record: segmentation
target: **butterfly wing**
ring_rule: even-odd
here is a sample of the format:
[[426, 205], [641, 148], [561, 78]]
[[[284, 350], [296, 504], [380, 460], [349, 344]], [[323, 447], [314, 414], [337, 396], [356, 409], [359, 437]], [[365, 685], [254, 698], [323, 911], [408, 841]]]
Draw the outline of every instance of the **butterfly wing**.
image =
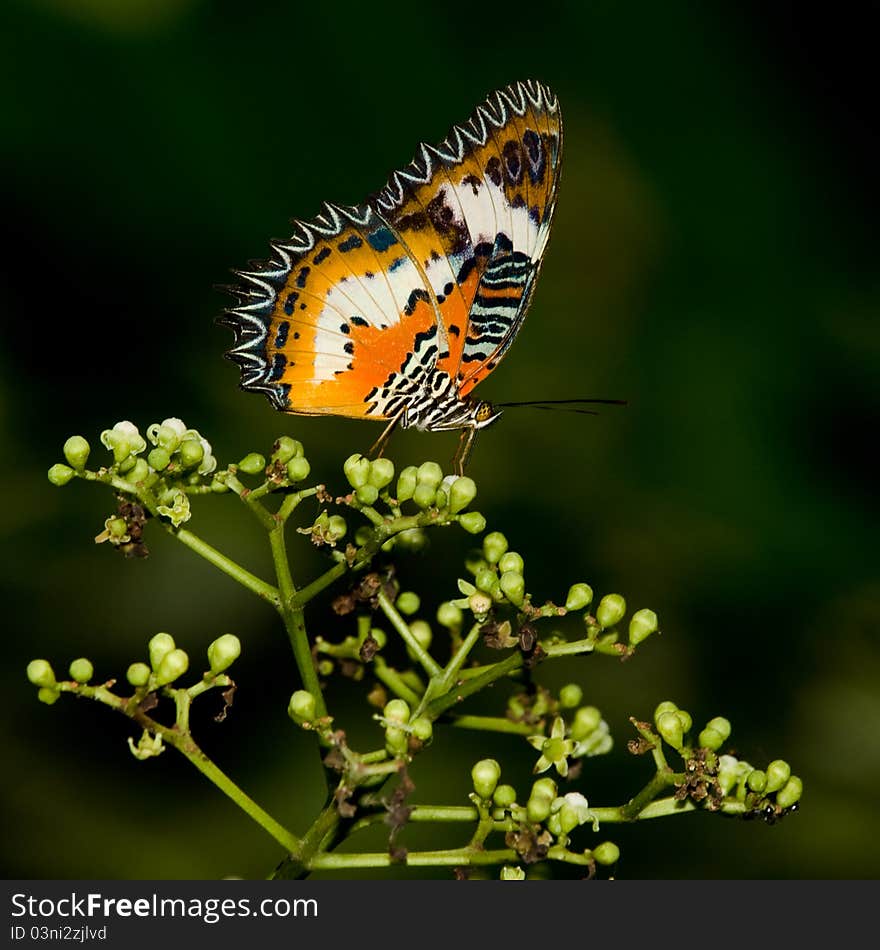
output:
[[463, 126], [455, 126], [438, 147], [424, 146], [408, 169], [395, 173], [373, 202], [425, 273], [426, 281], [437, 302], [447, 346], [437, 366], [456, 378], [459, 395], [464, 396], [498, 364], [522, 325], [547, 242], [558, 190], [562, 137], [561, 115], [556, 98], [546, 86], [532, 81], [506, 87], [490, 96]]
[[561, 132], [555, 97], [541, 83], [520, 83], [494, 94], [436, 148], [423, 145], [415, 161], [394, 175], [384, 189], [362, 206], [348, 207], [325, 204], [322, 214], [310, 222], [297, 222], [291, 239], [272, 243], [273, 257], [237, 273], [241, 284], [229, 289], [238, 301], [220, 319], [235, 331], [235, 347], [226, 355], [240, 365], [242, 388], [264, 393], [277, 409], [302, 414], [326, 414], [383, 419], [396, 417], [430, 371], [440, 368], [456, 379], [462, 396], [497, 364], [521, 324], [546, 242], [555, 199]]

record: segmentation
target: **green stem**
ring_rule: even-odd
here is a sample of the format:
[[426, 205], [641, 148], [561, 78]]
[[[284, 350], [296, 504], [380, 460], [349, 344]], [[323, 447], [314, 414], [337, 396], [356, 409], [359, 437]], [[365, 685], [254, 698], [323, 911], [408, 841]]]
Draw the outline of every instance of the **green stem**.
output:
[[421, 852], [408, 852], [404, 860], [394, 860], [388, 852], [339, 854], [335, 853], [317, 853], [308, 864], [309, 870], [337, 870], [390, 867], [395, 865], [414, 867], [442, 867], [495, 865], [520, 861], [516, 853], [513, 849], [504, 849], [491, 851], [465, 847], [456, 849]]
[[496, 717], [473, 715], [453, 715], [449, 723], [452, 727], [467, 729], [500, 733], [506, 733], [527, 736], [534, 735], [538, 728], [533, 724], [512, 721], [503, 717]]
[[399, 697], [405, 700], [411, 709], [416, 709], [421, 701], [417, 693], [404, 682], [399, 672], [389, 666], [380, 656], [375, 656], [372, 667], [374, 675], [393, 692]]
[[299, 590], [292, 598], [292, 606], [302, 607], [337, 579], [344, 575], [349, 568], [345, 561], [340, 561], [309, 584]]
[[411, 632], [408, 625], [384, 592], [380, 590], [377, 596], [378, 603], [383, 612], [404, 641], [430, 678], [440, 677], [442, 673], [442, 668], [421, 645]]
[[435, 719], [448, 709], [458, 704], [468, 696], [478, 692], [490, 684], [522, 667], [523, 663], [522, 654], [517, 651], [503, 660], [487, 668], [481, 675], [475, 676], [459, 683], [455, 688], [434, 700], [428, 705], [426, 713], [430, 718]]
[[223, 572], [276, 608], [279, 604], [279, 593], [278, 589], [266, 583], [227, 557], [187, 529], [180, 528], [176, 529], [166, 524], [166, 529], [183, 544]]
[[462, 666], [478, 640], [483, 624], [475, 623], [471, 628], [466, 638], [460, 644], [457, 650], [448, 663], [444, 672], [442, 684], [445, 689], [449, 689], [454, 682]]

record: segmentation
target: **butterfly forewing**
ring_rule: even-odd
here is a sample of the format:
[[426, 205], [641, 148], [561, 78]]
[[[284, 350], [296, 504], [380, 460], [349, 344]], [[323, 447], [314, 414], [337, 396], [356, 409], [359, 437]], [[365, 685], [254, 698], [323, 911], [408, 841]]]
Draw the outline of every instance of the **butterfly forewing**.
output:
[[315, 221], [297, 224], [291, 240], [273, 243], [274, 257], [239, 274], [243, 284], [233, 290], [240, 300], [224, 317], [236, 333], [236, 345], [228, 355], [241, 365], [243, 388], [264, 392], [279, 409], [299, 413], [391, 418], [397, 415], [435, 369], [449, 374], [462, 397], [493, 369], [514, 338], [524, 316], [546, 243], [555, 200], [561, 145], [561, 123], [555, 97], [541, 83], [519, 83], [494, 94], [436, 147], [422, 145], [414, 162], [392, 176], [385, 188], [362, 206], [346, 208], [329, 204]]

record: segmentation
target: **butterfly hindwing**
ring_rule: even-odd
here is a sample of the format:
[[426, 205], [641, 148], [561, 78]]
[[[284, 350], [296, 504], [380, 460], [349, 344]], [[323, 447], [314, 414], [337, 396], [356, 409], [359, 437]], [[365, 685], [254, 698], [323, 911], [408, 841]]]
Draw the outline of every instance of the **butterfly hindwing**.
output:
[[224, 317], [236, 333], [236, 346], [227, 354], [241, 366], [243, 388], [264, 392], [278, 409], [299, 413], [393, 418], [439, 373], [462, 398], [498, 364], [522, 323], [547, 239], [555, 201], [561, 144], [561, 124], [556, 100], [545, 86], [529, 81], [495, 93], [436, 147], [422, 145], [414, 162], [392, 175], [386, 187], [361, 207], [324, 206], [322, 215], [307, 223], [298, 222], [292, 239], [273, 243], [273, 258], [239, 273], [238, 302]]

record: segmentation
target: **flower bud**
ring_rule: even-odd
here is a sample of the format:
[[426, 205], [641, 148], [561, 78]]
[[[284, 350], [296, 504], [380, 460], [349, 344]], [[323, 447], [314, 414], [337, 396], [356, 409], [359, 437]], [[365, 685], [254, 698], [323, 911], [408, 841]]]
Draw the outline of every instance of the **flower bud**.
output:
[[626, 604], [625, 600], [621, 595], [615, 594], [607, 594], [601, 600], [595, 614], [597, 621], [604, 630], [614, 626], [622, 620], [626, 611]]
[[37, 697], [39, 701], [47, 705], [52, 705], [57, 701], [60, 696], [60, 691], [54, 687], [43, 687], [38, 690]]
[[408, 735], [406, 731], [398, 727], [390, 726], [385, 729], [385, 746], [388, 753], [395, 758], [407, 755], [408, 751]]
[[433, 638], [433, 634], [430, 626], [425, 620], [415, 620], [409, 624], [410, 631], [416, 641], [423, 649], [427, 650], [430, 646]]
[[658, 620], [657, 615], [653, 610], [647, 609], [639, 609], [632, 617], [629, 624], [629, 641], [631, 645], [636, 646], [642, 642], [658, 629]]
[[783, 760], [774, 760], [768, 765], [766, 770], [767, 782], [765, 790], [768, 794], [778, 791], [788, 782], [791, 775], [791, 770], [789, 764]]
[[356, 498], [361, 504], [371, 506], [378, 500], [379, 491], [374, 485], [367, 483], [357, 488], [355, 492]]
[[682, 722], [677, 713], [673, 712], [664, 712], [658, 718], [656, 723], [658, 731], [662, 738], [674, 749], [678, 750], [682, 749], [684, 732]]
[[402, 699], [397, 698], [392, 700], [387, 703], [383, 711], [383, 715], [386, 720], [394, 724], [405, 724], [409, 721], [410, 715], [410, 709], [408, 704]]
[[75, 475], [75, 470], [66, 465], [61, 463], [56, 463], [48, 469], [47, 476], [49, 481], [53, 484], [59, 487], [66, 485]]
[[129, 684], [135, 687], [142, 687], [148, 684], [151, 673], [150, 667], [146, 664], [141, 662], [131, 663], [126, 672], [126, 678]]
[[159, 665], [166, 654], [175, 649], [176, 643], [169, 633], [161, 632], [153, 636], [149, 642], [148, 647], [151, 666], [154, 671], [158, 671]]
[[490, 595], [498, 586], [499, 580], [495, 572], [488, 568], [483, 568], [476, 574], [475, 581], [476, 588]]
[[482, 533], [485, 529], [486, 525], [485, 517], [480, 513], [475, 511], [472, 511], [459, 515], [459, 523], [463, 529], [469, 533], [474, 535]]
[[688, 733], [692, 727], [692, 718], [690, 714], [684, 710], [678, 709], [676, 713], [682, 725], [682, 729], [684, 734]]
[[592, 602], [593, 596], [593, 591], [589, 584], [583, 583], [576, 583], [571, 586], [567, 595], [565, 604], [566, 610], [573, 611], [581, 610], [585, 608]]
[[396, 495], [398, 502], [403, 502], [412, 498], [418, 481], [418, 469], [414, 466], [407, 466], [399, 473], [397, 484]]
[[169, 465], [171, 460], [171, 456], [168, 451], [160, 446], [157, 446], [150, 451], [147, 457], [148, 464], [157, 472], [164, 471]]
[[788, 808], [795, 804], [801, 799], [803, 790], [803, 784], [801, 779], [795, 775], [791, 775], [787, 782], [776, 794], [776, 804], [783, 808]]
[[615, 864], [619, 860], [620, 854], [619, 847], [611, 841], [607, 841], [602, 843], [592, 850], [591, 854], [596, 863], [602, 865], [607, 866]]
[[435, 504], [437, 496], [437, 491], [435, 487], [427, 483], [420, 481], [416, 486], [412, 496], [413, 500], [419, 508], [426, 509]]
[[496, 788], [501, 775], [501, 769], [499, 763], [493, 759], [486, 759], [476, 762], [471, 771], [471, 775], [475, 792], [482, 799], [487, 800], [491, 798]]
[[511, 571], [502, 574], [499, 580], [499, 585], [502, 592], [511, 604], [518, 607], [522, 605], [525, 593], [525, 589], [524, 580], [522, 574]]
[[142, 458], [137, 458], [132, 466], [126, 473], [126, 479], [131, 483], [136, 484], [144, 482], [150, 475], [150, 468], [148, 462]]
[[582, 700], [583, 694], [582, 688], [577, 684], [571, 683], [563, 686], [559, 692], [559, 701], [561, 708], [570, 709], [577, 707]]
[[[205, 456], [205, 452], [201, 442], [195, 439], [186, 439], [181, 442], [177, 452], [180, 463], [183, 468], [195, 468], [201, 463]], [[241, 468], [246, 462], [248, 466], [241, 469], [247, 473], [254, 465], [252, 460], [257, 459], [265, 461], [262, 456], [252, 454], [245, 457], [240, 464]], [[259, 467], [255, 470], [260, 470]]]
[[304, 690], [298, 690], [292, 694], [288, 707], [288, 714], [293, 721], [299, 725], [313, 721], [316, 716], [316, 701], [315, 697], [311, 692]]
[[76, 470], [82, 470], [86, 465], [90, 452], [90, 446], [86, 439], [81, 436], [75, 435], [67, 439], [63, 447], [63, 453], [68, 463]]
[[[246, 474], [252, 475], [256, 475], [263, 472], [266, 466], [266, 459], [262, 454], [256, 453], [248, 453], [238, 464], [238, 469]], [[183, 450], [187, 443], [185, 442], [181, 447], [181, 455], [183, 454]]]
[[347, 531], [347, 524], [344, 518], [338, 515], [330, 515], [325, 531], [325, 534], [328, 540], [335, 541], [341, 540], [345, 535]]
[[214, 640], [207, 649], [207, 654], [211, 672], [216, 675], [224, 671], [241, 655], [241, 643], [237, 636], [230, 634], [225, 634]]
[[72, 679], [81, 684], [88, 683], [92, 678], [94, 674], [94, 667], [90, 660], [86, 658], [79, 658], [72, 661], [69, 667], [69, 674]]
[[444, 627], [452, 629], [460, 627], [463, 621], [463, 614], [460, 608], [451, 602], [444, 602], [439, 605], [436, 616], [439, 623]]
[[488, 534], [483, 541], [483, 553], [489, 564], [497, 564], [502, 556], [507, 552], [509, 546], [508, 541], [503, 533], [495, 531]]
[[585, 739], [599, 728], [602, 721], [601, 712], [596, 706], [585, 706], [577, 709], [570, 731], [571, 737], [575, 740], [579, 742]]
[[181, 649], [173, 649], [164, 655], [156, 672], [156, 682], [157, 686], [167, 685], [183, 675], [188, 670], [189, 662], [187, 653]]
[[292, 482], [299, 482], [305, 480], [309, 475], [311, 470], [310, 464], [305, 457], [298, 455], [287, 461], [286, 470], [288, 479]]
[[418, 612], [420, 605], [420, 600], [417, 594], [411, 591], [404, 591], [398, 597], [396, 603], [397, 609], [402, 613], [409, 616], [413, 615]]
[[345, 462], [343, 466], [343, 471], [349, 483], [353, 488], [357, 489], [367, 484], [370, 472], [370, 461], [361, 454], [353, 454]]
[[410, 726], [411, 733], [415, 738], [424, 743], [429, 742], [432, 738], [433, 732], [433, 728], [431, 720], [425, 717], [420, 716], [413, 720]]
[[678, 710], [677, 704], [670, 700], [666, 700], [658, 704], [654, 711], [653, 720], [656, 726], [660, 716], [666, 712], [677, 712]]
[[767, 779], [765, 772], [756, 769], [749, 774], [746, 781], [747, 787], [751, 790], [759, 793], [765, 791]]
[[302, 456], [304, 452], [302, 443], [297, 440], [285, 435], [278, 438], [274, 444], [271, 460], [282, 464], [286, 464], [293, 458], [297, 456]]
[[517, 794], [515, 788], [511, 785], [507, 784], [497, 785], [492, 796], [494, 804], [499, 807], [504, 808], [510, 807], [516, 802]]
[[517, 866], [508, 866], [506, 865], [501, 868], [499, 879], [503, 881], [508, 880], [525, 880], [526, 876], [525, 871], [521, 868]]
[[56, 684], [56, 680], [53, 669], [48, 661], [41, 659], [35, 659], [30, 662], [27, 667], [27, 678], [32, 685], [44, 688], [53, 688]]
[[471, 504], [477, 494], [477, 488], [475, 482], [469, 477], [465, 476], [461, 476], [452, 483], [448, 490], [450, 511], [455, 514], [461, 512]]
[[417, 471], [417, 479], [419, 483], [430, 486], [436, 490], [441, 485], [443, 478], [442, 468], [435, 462], [428, 461], [421, 464]]
[[527, 816], [528, 820], [534, 823], [544, 822], [550, 816], [552, 805], [556, 797], [557, 787], [551, 779], [538, 779], [532, 787], [526, 807]]
[[473, 613], [478, 616], [487, 614], [490, 610], [492, 606], [492, 599], [487, 594], [478, 591], [469, 596], [468, 604]]
[[370, 484], [374, 485], [378, 489], [384, 488], [391, 483], [394, 477], [394, 464], [388, 458], [379, 458], [371, 461], [368, 479]]
[[716, 751], [726, 742], [730, 735], [731, 731], [731, 725], [729, 721], [722, 717], [714, 717], [699, 734], [698, 739], [699, 745], [710, 749]]

